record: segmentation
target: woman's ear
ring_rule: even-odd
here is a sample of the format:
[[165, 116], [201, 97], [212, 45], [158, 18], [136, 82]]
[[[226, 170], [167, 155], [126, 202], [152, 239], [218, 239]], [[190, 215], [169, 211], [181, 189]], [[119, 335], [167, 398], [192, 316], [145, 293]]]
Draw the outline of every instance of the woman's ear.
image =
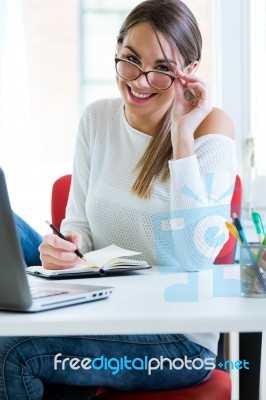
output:
[[198, 68], [200, 64], [200, 62], [196, 60], [197, 61], [195, 61], [191, 63], [185, 68], [185, 72], [189, 74], [192, 74], [193, 75], [196, 71]]

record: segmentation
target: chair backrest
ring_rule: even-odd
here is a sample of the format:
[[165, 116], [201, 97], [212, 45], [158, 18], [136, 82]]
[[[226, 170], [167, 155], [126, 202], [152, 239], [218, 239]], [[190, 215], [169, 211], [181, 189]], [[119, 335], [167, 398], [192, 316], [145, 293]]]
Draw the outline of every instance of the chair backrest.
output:
[[66, 207], [68, 199], [71, 182], [72, 175], [68, 174], [61, 177], [57, 179], [54, 183], [52, 188], [51, 207], [51, 214], [52, 222], [54, 226], [60, 228], [61, 223], [65, 216]]
[[[67, 203], [72, 176], [69, 174], [61, 177], [55, 181], [52, 189], [51, 214], [52, 218], [52, 222], [56, 227], [60, 227], [61, 223], [65, 216], [66, 205]], [[232, 264], [234, 261], [236, 245], [236, 239], [230, 234], [228, 241], [224, 245], [217, 257], [216, 256], [215, 264]], [[239, 216], [241, 212], [242, 196], [242, 183], [240, 177], [237, 175], [234, 189], [231, 202], [231, 217], [234, 211]]]
[[[222, 264], [230, 264], [234, 263], [235, 254], [236, 246], [236, 240], [230, 233], [229, 238], [217, 256], [215, 262], [213, 263], [217, 265]], [[240, 178], [237, 174], [236, 178], [235, 185], [231, 201], [231, 209], [230, 214], [232, 218], [234, 212], [235, 213], [236, 213], [239, 217], [241, 213], [242, 203], [242, 183]]]

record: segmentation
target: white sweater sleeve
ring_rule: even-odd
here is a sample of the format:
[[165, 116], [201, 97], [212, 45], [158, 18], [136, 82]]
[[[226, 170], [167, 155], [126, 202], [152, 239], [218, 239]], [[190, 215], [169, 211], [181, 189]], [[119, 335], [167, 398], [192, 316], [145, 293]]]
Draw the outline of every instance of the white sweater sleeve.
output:
[[71, 230], [80, 233], [83, 238], [82, 252], [84, 253], [93, 250], [91, 231], [86, 213], [86, 203], [88, 192], [90, 169], [90, 152], [91, 146], [88, 128], [89, 126], [89, 113], [85, 111], [80, 121], [74, 156], [74, 162], [73, 167], [72, 180], [68, 202], [66, 210], [66, 216], [61, 225], [61, 229], [63, 233]]
[[171, 216], [170, 220], [173, 240], [176, 253], [181, 265], [186, 266], [186, 270], [195, 271], [203, 268], [209, 268], [228, 238], [228, 232], [224, 223], [226, 219], [230, 219], [230, 204], [235, 182], [236, 170], [235, 141], [223, 135], [211, 134], [196, 140], [196, 147], [194, 156], [169, 162], [171, 182]]

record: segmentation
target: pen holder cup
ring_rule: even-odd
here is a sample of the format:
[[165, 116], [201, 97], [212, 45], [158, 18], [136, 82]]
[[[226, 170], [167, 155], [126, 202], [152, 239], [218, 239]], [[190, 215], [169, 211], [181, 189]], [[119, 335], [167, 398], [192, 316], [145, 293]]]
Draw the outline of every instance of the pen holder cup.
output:
[[244, 245], [240, 245], [240, 274], [241, 292], [241, 296], [246, 297], [266, 297], [266, 245], [253, 244], [248, 246]]

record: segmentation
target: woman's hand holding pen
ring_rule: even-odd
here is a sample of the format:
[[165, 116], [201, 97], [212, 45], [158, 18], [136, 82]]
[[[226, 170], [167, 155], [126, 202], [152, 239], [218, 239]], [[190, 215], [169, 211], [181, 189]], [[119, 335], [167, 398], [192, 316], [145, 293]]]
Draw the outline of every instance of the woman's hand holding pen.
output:
[[175, 87], [175, 96], [171, 116], [172, 123], [171, 128], [171, 135], [174, 159], [177, 159], [193, 155], [194, 153], [194, 134], [196, 130], [201, 123], [212, 110], [209, 92], [205, 83], [196, 76], [182, 72], [181, 70], [177, 70], [176, 73], [178, 77], [174, 83]]
[[67, 240], [62, 239], [56, 234], [49, 234], [44, 236], [42, 244], [39, 246], [40, 256], [41, 261], [44, 268], [49, 269], [64, 269], [73, 267], [78, 264], [81, 260], [79, 256], [74, 252], [80, 249], [82, 244], [82, 238], [81, 234], [74, 232], [70, 232], [64, 236]]

